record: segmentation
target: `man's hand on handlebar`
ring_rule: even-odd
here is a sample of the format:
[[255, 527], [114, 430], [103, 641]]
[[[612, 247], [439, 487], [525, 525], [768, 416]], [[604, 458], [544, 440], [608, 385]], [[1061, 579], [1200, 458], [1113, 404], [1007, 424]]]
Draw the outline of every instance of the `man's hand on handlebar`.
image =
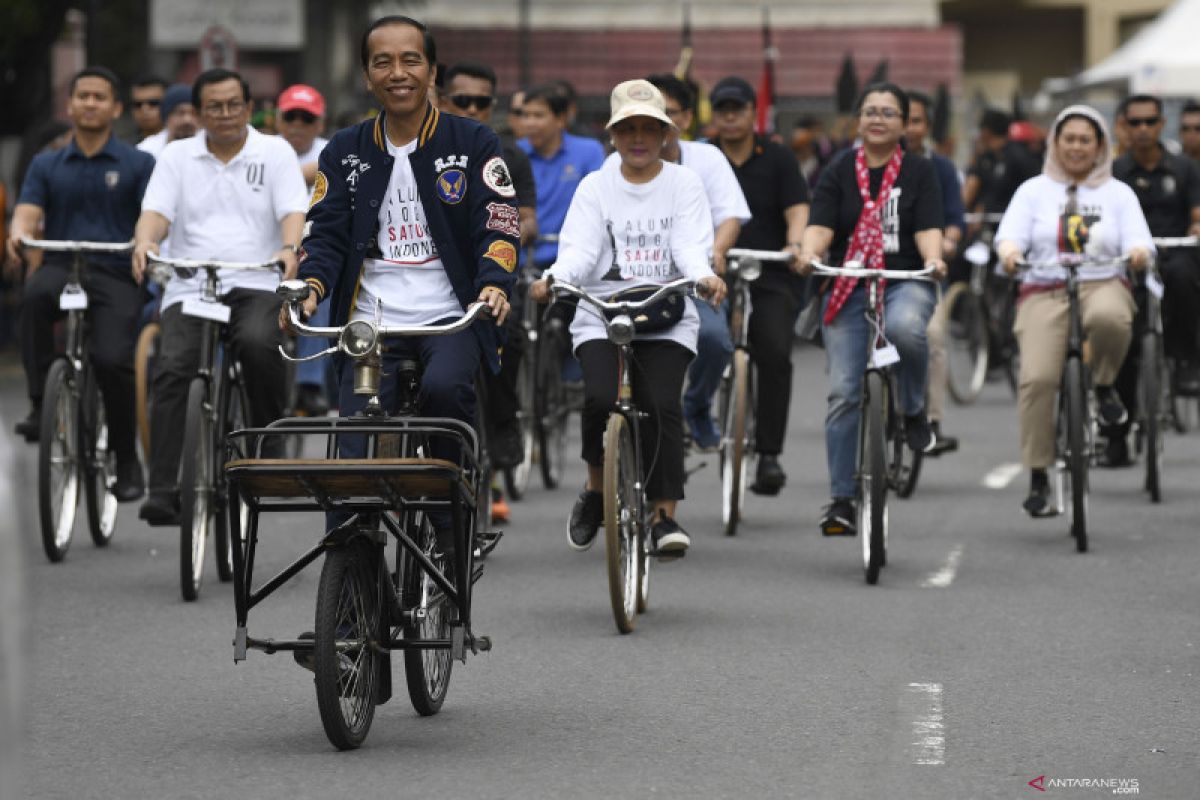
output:
[[541, 304], [548, 302], [550, 295], [550, 282], [548, 278], [543, 277], [535, 281], [530, 285], [529, 292], [529, 297], [535, 302]]
[[725, 281], [721, 278], [714, 275], [701, 278], [696, 284], [696, 291], [702, 297], [711, 305], [715, 308], [719, 308], [725, 298], [727, 291], [727, 287]]
[[805, 248], [799, 248], [799, 253], [790, 265], [791, 269], [802, 276], [809, 276], [813, 271], [813, 265], [817, 260], [817, 254]]
[[147, 268], [147, 254], [152, 253], [159, 256], [159, 244], [152, 241], [145, 240], [135, 242], [132, 257], [132, 274], [136, 282], [141, 284]]
[[[307, 320], [317, 311], [318, 299], [316, 292], [310, 287], [309, 292], [307, 296], [300, 305], [299, 309], [299, 313], [302, 319]], [[291, 333], [291, 326], [289, 314], [289, 302], [284, 302], [280, 309], [279, 320], [279, 326], [280, 330], [287, 333]]]
[[503, 325], [510, 311], [510, 306], [507, 296], [503, 290], [495, 286], [485, 286], [481, 291], [478, 298], [478, 302], [487, 304], [497, 326]]
[[1149, 250], [1143, 247], [1133, 247], [1128, 254], [1129, 265], [1132, 270], [1140, 272], [1145, 270], [1150, 265], [1151, 257]]

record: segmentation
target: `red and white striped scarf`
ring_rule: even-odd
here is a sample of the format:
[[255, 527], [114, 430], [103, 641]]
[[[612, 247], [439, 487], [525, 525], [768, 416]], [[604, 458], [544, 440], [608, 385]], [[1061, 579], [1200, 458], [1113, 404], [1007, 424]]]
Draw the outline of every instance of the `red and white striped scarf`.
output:
[[[866, 161], [865, 148], [860, 146], [856, 152], [855, 163], [856, 181], [863, 205], [848, 248], [846, 260], [859, 260], [869, 269], [883, 269], [885, 265], [881, 212], [883, 204], [887, 202], [901, 166], [903, 151], [899, 146], [886, 166], [878, 195], [873, 199], [870, 195], [870, 176]], [[834, 284], [831, 298], [824, 316], [824, 324], [830, 324], [849, 298], [858, 281], [856, 277], [838, 277]], [[881, 291], [885, 284], [881, 281]]]

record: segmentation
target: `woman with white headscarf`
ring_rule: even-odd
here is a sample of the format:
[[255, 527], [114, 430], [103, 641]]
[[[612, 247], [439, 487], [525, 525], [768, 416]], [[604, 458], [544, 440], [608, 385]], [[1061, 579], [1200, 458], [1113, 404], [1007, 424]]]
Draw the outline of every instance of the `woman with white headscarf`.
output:
[[[1128, 415], [1112, 386], [1130, 343], [1135, 307], [1125, 269], [1116, 259], [1126, 255], [1133, 270], [1145, 269], [1153, 253], [1152, 238], [1136, 196], [1130, 187], [1112, 177], [1110, 140], [1103, 117], [1088, 105], [1072, 105], [1058, 114], [1049, 134], [1043, 173], [1023, 183], [1014, 196], [997, 231], [997, 251], [1007, 273], [1015, 274], [1022, 259], [1038, 263], [1054, 261], [1066, 254], [1098, 263], [1079, 268], [1081, 309], [1100, 419], [1107, 424], [1120, 424]], [[1031, 471], [1031, 489], [1023, 507], [1033, 517], [1053, 515], [1047, 469], [1054, 462], [1055, 438], [1054, 405], [1065, 357], [1069, 323], [1065, 269], [1039, 269], [1023, 273], [1014, 330], [1020, 347], [1019, 409], [1022, 461]]]

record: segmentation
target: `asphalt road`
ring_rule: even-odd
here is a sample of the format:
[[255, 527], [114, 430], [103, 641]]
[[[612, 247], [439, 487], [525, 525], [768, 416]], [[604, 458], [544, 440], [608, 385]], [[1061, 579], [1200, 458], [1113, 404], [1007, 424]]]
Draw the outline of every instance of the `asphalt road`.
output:
[[[1033, 798], [1036, 778], [1052, 797], [1098, 797], [1137, 786], [1139, 798], [1200, 797], [1198, 650], [1200, 626], [1200, 433], [1169, 437], [1163, 503], [1154, 507], [1140, 490], [1140, 468], [1094, 473], [1092, 551], [1077, 555], [1063, 519], [1030, 521], [1019, 508], [1028, 477], [1003, 467], [1018, 461], [1015, 407], [1004, 385], [991, 385], [976, 406], [951, 409], [946, 428], [964, 439], [959, 453], [928, 463], [915, 498], [892, 503], [890, 562], [876, 588], [864, 584], [857, 540], [823, 540], [815, 525], [827, 492], [822, 432], [825, 385], [821, 352], [799, 349], [785, 465], [790, 481], [780, 498], [748, 497], [745, 521], [736, 539], [721, 535], [716, 460], [692, 476], [679, 517], [694, 539], [687, 558], [653, 571], [650, 611], [630, 636], [617, 635], [608, 606], [602, 545], [577, 555], [563, 541], [573, 490], [534, 490], [519, 504], [475, 594], [476, 630], [492, 636], [496, 649], [456, 666], [448, 700], [440, 715], [421, 719], [410, 709], [397, 664], [397, 698], [379, 709], [367, 744], [357, 752], [334, 752], [321, 729], [310, 675], [284, 654], [233, 664], [231, 589], [211, 576], [198, 603], [183, 604], [177, 586], [178, 532], [145, 527], [126, 506], [113, 545], [97, 551], [81, 524], [66, 562], [51, 566], [41, 554], [36, 531], [34, 449], [6, 441], [0, 597], [4, 599], [0, 692], [22, 678], [24, 689], [0, 696], [24, 699], [19, 773], [0, 756], [0, 793], [34, 798], [389, 797], [559, 798], [566, 797]], [[251, 635], [287, 637], [312, 626], [317, 571], [311, 568], [251, 615]], [[313, 542], [320, 520], [268, 519], [260, 553], [263, 576]], [[9, 367], [0, 383], [3, 436], [24, 412], [21, 377]], [[580, 485], [583, 470], [573, 462], [567, 484]]]

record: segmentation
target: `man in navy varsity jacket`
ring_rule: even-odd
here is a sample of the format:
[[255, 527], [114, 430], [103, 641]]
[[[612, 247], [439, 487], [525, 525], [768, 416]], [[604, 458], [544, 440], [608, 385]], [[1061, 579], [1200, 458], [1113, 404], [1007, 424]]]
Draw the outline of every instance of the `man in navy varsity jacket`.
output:
[[[423, 366], [421, 414], [475, 421], [474, 381], [482, 356], [493, 370], [498, 369], [502, 324], [509, 310], [508, 294], [514, 283], [519, 231], [514, 189], [495, 133], [472, 120], [442, 114], [428, 101], [436, 60], [434, 39], [419, 21], [392, 15], [373, 22], [362, 38], [361, 57], [368, 85], [384, 109], [379, 117], [336, 133], [321, 154], [300, 255], [299, 275], [312, 289], [303, 310], [310, 315], [319, 300], [332, 295], [331, 324], [340, 326], [355, 318], [374, 319], [379, 308], [384, 326], [429, 324], [457, 319], [473, 301], [487, 302], [494, 316], [457, 335], [390, 340], [384, 356], [385, 383], [380, 398], [387, 412], [394, 401], [394, 364], [401, 358], [419, 359]], [[341, 415], [351, 416], [364, 407], [367, 399], [352, 392], [352, 369], [341, 369]], [[342, 456], [353, 457], [351, 438], [341, 443]]]

